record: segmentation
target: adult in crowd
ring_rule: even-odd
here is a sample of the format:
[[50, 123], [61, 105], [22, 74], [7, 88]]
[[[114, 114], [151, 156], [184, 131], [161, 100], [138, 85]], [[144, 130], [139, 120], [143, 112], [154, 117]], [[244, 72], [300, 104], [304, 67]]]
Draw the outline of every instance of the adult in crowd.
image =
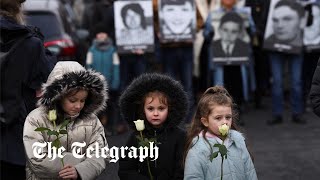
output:
[[0, 31], [1, 41], [0, 45], [1, 53], [0, 60], [1, 73], [0, 80], [1, 98], [0, 103], [2, 111], [1, 113], [0, 130], [1, 135], [0, 138], [1, 179], [25, 179], [25, 163], [26, 161], [22, 137], [23, 133], [23, 127], [25, 119], [29, 112], [35, 108], [36, 97], [40, 95], [41, 84], [46, 81], [47, 77], [51, 71], [57, 59], [52, 56], [50, 52], [45, 49], [43, 45], [43, 37], [37, 29], [25, 26], [21, 10], [21, 4], [26, 0], [0, 0]]
[[196, 5], [200, 15], [201, 19], [204, 23], [202, 27], [196, 34], [193, 46], [194, 52], [194, 57], [193, 61], [194, 65], [193, 72], [194, 79], [193, 84], [196, 95], [197, 92], [199, 97], [207, 88], [207, 87], [211, 85], [211, 77], [209, 74], [210, 69], [210, 64], [211, 60], [209, 60], [208, 55], [208, 50], [212, 39], [213, 33], [211, 25], [211, 20], [207, 17], [210, 15], [211, 11], [215, 9], [217, 5], [217, 0], [195, 0]]
[[320, 56], [320, 2], [316, 3], [314, 3], [310, 2], [310, 3], [304, 6], [307, 14], [308, 14], [307, 18], [308, 17], [306, 26], [304, 29], [304, 33], [303, 43], [305, 48], [304, 49], [304, 59], [306, 59], [303, 63], [303, 68], [302, 79], [304, 80], [303, 85], [303, 92], [306, 104], [306, 110], [309, 110], [310, 105], [309, 96], [312, 81], [313, 75], [317, 66], [317, 63]]
[[263, 39], [265, 31], [269, 8], [270, 0], [251, 0], [245, 2], [245, 6], [250, 7], [251, 9], [251, 14], [253, 19], [256, 26], [256, 30], [257, 42], [253, 44], [253, 55], [255, 60], [254, 63], [254, 67], [256, 79], [256, 90], [254, 94], [254, 102], [256, 108], [263, 108], [262, 101], [262, 96], [269, 94], [270, 84], [270, 68], [268, 56], [268, 52], [263, 49]]
[[[162, 15], [167, 16], [164, 14], [169, 12], [164, 10], [169, 9], [175, 9], [176, 12], [180, 10], [185, 10], [190, 13], [192, 9], [196, 8], [192, 0], [179, 1], [175, 0], [162, 0], [161, 4], [158, 8], [158, 0], [153, 0], [154, 18], [154, 28], [157, 36], [156, 39], [156, 47], [160, 47], [155, 50], [160, 54], [162, 63], [164, 68], [164, 72], [168, 74], [176, 79], [180, 80], [185, 90], [187, 91], [191, 109], [194, 102], [192, 77], [193, 73], [193, 40], [186, 41], [174, 42], [161, 42], [159, 41], [161, 34], [160, 32], [163, 27], [159, 27], [160, 23], [159, 22], [158, 10], [161, 11]], [[196, 29], [198, 30], [202, 27], [203, 23], [200, 15], [198, 9], [196, 9]], [[191, 119], [192, 110], [190, 109], [190, 113], [188, 116], [186, 121], [189, 122]], [[186, 21], [186, 19], [182, 19], [185, 21], [191, 23], [191, 21]], [[170, 24], [168, 21], [163, 24]], [[186, 28], [189, 24], [184, 24]], [[184, 31], [189, 28], [187, 28], [181, 31]], [[190, 18], [192, 16], [187, 16]], [[171, 33], [174, 34], [174, 32]]]
[[[271, 66], [271, 71], [273, 80], [272, 85], [272, 110], [273, 118], [266, 122], [270, 125], [282, 123], [283, 119], [282, 117], [284, 109], [283, 82], [283, 72], [285, 63], [287, 59], [290, 68], [291, 86], [290, 100], [292, 108], [292, 122], [302, 124], [306, 123], [302, 116], [304, 109], [303, 101], [302, 82], [301, 73], [302, 75], [303, 56], [300, 51], [296, 52], [300, 54], [290, 54], [289, 48], [286, 54], [285, 49], [275, 48], [269, 54]], [[280, 44], [285, 46], [283, 47], [289, 47], [294, 48], [301, 44], [302, 44], [302, 32], [301, 28], [302, 18], [304, 15], [303, 7], [295, 1], [285, 0], [280, 0], [275, 5], [272, 15], [273, 31], [274, 33], [265, 40], [265, 47], [270, 43], [275, 45]]]
[[[252, 59], [250, 45], [246, 45], [247, 49], [247, 56], [249, 59], [249, 65], [243, 64], [222, 65], [214, 62], [212, 64], [213, 85], [224, 85], [232, 95], [235, 101], [238, 105], [239, 110], [241, 110], [241, 105], [243, 108], [243, 102], [247, 101], [249, 97], [249, 83], [248, 79], [250, 79], [250, 90], [253, 91], [255, 90], [255, 79], [253, 71]], [[251, 39], [254, 37], [256, 31], [254, 23], [252, 17], [248, 14], [246, 10], [237, 7], [237, 0], [221, 0], [221, 7], [214, 12], [227, 14], [231, 12], [231, 15], [235, 13], [244, 14], [248, 15], [249, 27], [244, 27], [243, 23], [240, 27], [239, 19], [238, 17], [236, 21], [234, 18], [228, 18], [228, 31], [234, 28], [233, 31], [238, 29], [243, 31], [243, 29], [247, 30], [248, 34], [252, 36]], [[235, 42], [238, 37], [239, 39], [240, 32], [236, 32], [230, 37], [231, 31], [223, 35], [229, 37], [223, 39], [230, 39], [227, 41]], [[226, 56], [219, 52], [219, 48], [215, 48], [214, 45], [210, 53], [209, 58], [217, 56]], [[240, 115], [239, 125], [244, 125], [244, 122]], [[227, 47], [225, 43], [225, 47], [220, 47], [220, 52], [223, 52]], [[223, 33], [222, 29], [226, 29], [222, 25], [219, 29], [220, 33]], [[224, 18], [221, 19], [225, 22]], [[231, 23], [232, 27], [229, 27]], [[216, 42], [212, 44], [218, 44]], [[231, 48], [234, 49], [234, 46]]]

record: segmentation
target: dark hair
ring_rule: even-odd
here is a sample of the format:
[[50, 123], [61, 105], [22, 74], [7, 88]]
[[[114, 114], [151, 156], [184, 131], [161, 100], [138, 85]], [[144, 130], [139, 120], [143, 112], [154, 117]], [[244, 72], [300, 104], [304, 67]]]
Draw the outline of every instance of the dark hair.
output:
[[229, 12], [225, 14], [224, 14], [221, 19], [220, 22], [220, 23], [219, 27], [221, 28], [224, 23], [229, 22], [233, 22], [239, 25], [239, 31], [243, 30], [242, 29], [243, 23], [243, 19], [238, 13], [234, 12]]
[[[237, 129], [239, 129], [236, 124], [236, 120], [238, 119], [238, 114], [236, 109], [236, 105], [233, 101], [233, 99], [226, 89], [224, 87], [220, 86], [215, 86], [207, 89], [202, 96], [199, 101], [197, 107], [190, 129], [188, 131], [186, 145], [183, 159], [183, 163], [185, 163], [185, 161], [187, 154], [189, 150], [193, 145], [192, 142], [193, 138], [198, 136], [201, 131], [203, 131], [203, 136], [206, 142], [210, 145], [210, 143], [208, 141], [205, 136], [208, 130], [208, 128], [203, 125], [201, 119], [203, 117], [208, 117], [212, 111], [212, 107], [216, 105], [230, 106], [232, 109], [232, 120], [231, 129], [239, 130]], [[212, 147], [210, 146], [210, 150], [212, 151]]]
[[13, 19], [18, 23], [22, 24], [23, 22], [23, 15], [21, 11], [21, 3], [25, 2], [23, 1], [25, 0], [1, 0], [0, 3], [0, 15], [1, 15], [12, 18]]
[[302, 18], [303, 16], [304, 18], [304, 10], [302, 6], [302, 5], [295, 1], [285, 0], [282, 0], [278, 1], [274, 7], [274, 9], [278, 8], [279, 7], [286, 6], [293, 10], [297, 12], [298, 16]]
[[193, 0], [183, 0], [185, 1], [181, 0], [161, 0], [161, 8], [162, 8], [166, 5], [183, 5], [187, 2], [191, 2], [190, 3], [193, 7]]
[[106, 33], [108, 36], [109, 38], [110, 36], [110, 31], [108, 27], [109, 26], [104, 25], [106, 24], [101, 22], [93, 26], [92, 33], [94, 35], [95, 35], [102, 32]]
[[146, 19], [144, 15], [144, 11], [140, 4], [136, 3], [129, 3], [131, 4], [126, 4], [121, 10], [121, 14], [122, 20], [125, 26], [128, 28], [128, 26], [125, 19], [127, 15], [127, 11], [130, 10], [131, 10], [139, 14], [141, 19], [141, 25], [144, 30], [146, 27]]

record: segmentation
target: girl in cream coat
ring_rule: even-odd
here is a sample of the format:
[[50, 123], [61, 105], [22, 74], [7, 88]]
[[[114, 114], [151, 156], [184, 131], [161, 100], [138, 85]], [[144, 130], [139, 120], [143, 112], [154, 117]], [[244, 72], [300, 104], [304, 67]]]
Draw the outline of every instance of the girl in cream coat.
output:
[[[104, 77], [100, 74], [92, 71], [88, 71], [78, 63], [70, 61], [58, 62], [49, 76], [47, 82], [43, 86], [43, 92], [42, 96], [38, 102], [39, 107], [31, 112], [26, 119], [24, 127], [23, 139], [27, 158], [27, 163], [26, 167], [27, 175], [27, 179], [56, 179], [60, 178], [67, 179], [75, 179], [80, 178], [84, 180], [94, 179], [104, 170], [106, 163], [104, 158], [95, 156], [95, 148], [91, 153], [92, 157], [88, 159], [86, 155], [81, 158], [76, 158], [72, 152], [71, 146], [73, 142], [86, 143], [82, 150], [83, 155], [90, 146], [94, 148], [97, 143], [99, 148], [108, 147], [105, 137], [104, 128], [95, 114], [104, 108], [107, 97], [107, 86]], [[35, 157], [34, 146], [36, 142], [43, 143], [53, 142], [57, 137], [53, 135], [47, 135], [47, 131], [35, 131], [36, 128], [43, 127], [53, 130], [55, 126], [59, 130], [65, 120], [69, 120], [64, 129], [68, 132], [60, 139], [61, 145], [66, 149], [63, 153], [64, 167], [60, 158], [53, 159], [48, 157], [48, 150], [47, 146], [39, 152], [46, 155], [42, 158]], [[49, 120], [48, 112], [52, 110], [56, 110], [56, 114], [55, 123]], [[109, 156], [109, 152], [105, 153]]]

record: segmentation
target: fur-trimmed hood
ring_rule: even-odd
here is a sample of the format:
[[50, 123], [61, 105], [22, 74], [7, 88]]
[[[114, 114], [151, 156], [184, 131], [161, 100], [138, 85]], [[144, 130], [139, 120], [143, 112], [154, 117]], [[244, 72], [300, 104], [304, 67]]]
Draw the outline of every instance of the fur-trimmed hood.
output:
[[[155, 73], [148, 73], [140, 76], [133, 80], [132, 82], [121, 95], [119, 104], [122, 117], [132, 126], [134, 126], [132, 122], [138, 119], [144, 119], [146, 120], [144, 115], [139, 115], [140, 110], [142, 106], [142, 100], [145, 95], [150, 92], [155, 91], [159, 91], [164, 93], [168, 96], [169, 100], [169, 110], [167, 119], [165, 123], [164, 128], [176, 127], [181, 121], [185, 119], [187, 113], [188, 107], [188, 100], [187, 95], [182, 86], [179, 82], [166, 75], [159, 74]], [[147, 126], [148, 126], [147, 120], [145, 121]]]
[[38, 106], [45, 106], [47, 109], [56, 108], [57, 104], [61, 99], [65, 95], [71, 90], [79, 87], [84, 88], [88, 91], [88, 97], [84, 106], [80, 113], [79, 117], [82, 118], [87, 116], [93, 113], [96, 114], [100, 111], [104, 109], [106, 105], [106, 100], [108, 99], [107, 90], [107, 83], [103, 75], [100, 74], [91, 70], [87, 70], [82, 66], [78, 63], [74, 61], [59, 61], [56, 65], [50, 74], [46, 83], [42, 87], [43, 94], [42, 95], [38, 102]]

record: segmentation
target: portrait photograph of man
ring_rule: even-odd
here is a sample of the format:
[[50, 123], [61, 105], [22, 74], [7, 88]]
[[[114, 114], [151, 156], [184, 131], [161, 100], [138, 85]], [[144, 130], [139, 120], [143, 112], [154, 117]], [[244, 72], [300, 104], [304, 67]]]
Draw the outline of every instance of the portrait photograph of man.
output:
[[249, 37], [245, 31], [245, 19], [239, 14], [235, 12], [229, 12], [222, 15], [220, 11], [220, 17], [218, 14], [212, 15], [213, 19], [215, 26], [215, 36], [213, 40], [212, 47], [212, 51], [213, 59], [214, 63], [231, 64], [239, 64], [247, 62], [249, 59], [249, 52], [250, 48], [249, 41]]
[[272, 0], [271, 2], [265, 34], [263, 47], [268, 50], [284, 52], [288, 53], [297, 54], [301, 53], [303, 43], [302, 38], [303, 40], [303, 34], [302, 32], [305, 25], [305, 16], [304, 9], [302, 5], [296, 1], [292, 0]]
[[196, 11], [195, 4], [193, 0], [159, 0], [158, 3], [159, 10], [159, 14], [160, 38], [160, 42], [178, 42], [191, 41], [194, 39], [196, 26]]
[[116, 36], [116, 44], [118, 48], [118, 53], [122, 54], [129, 53], [137, 49], [143, 50], [145, 52], [152, 52], [154, 48], [154, 41], [153, 20], [152, 1], [116, 1], [114, 4], [115, 28]]

